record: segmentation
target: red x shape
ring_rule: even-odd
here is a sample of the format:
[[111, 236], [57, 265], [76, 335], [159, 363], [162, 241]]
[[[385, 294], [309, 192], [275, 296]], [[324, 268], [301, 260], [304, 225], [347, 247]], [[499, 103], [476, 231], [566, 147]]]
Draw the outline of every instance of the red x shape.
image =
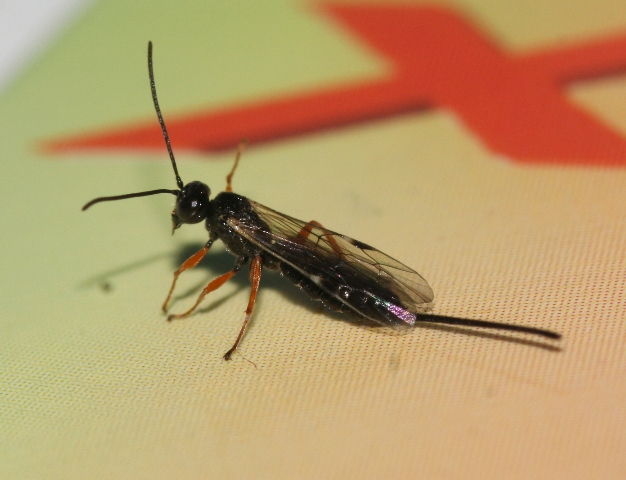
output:
[[[331, 89], [305, 92], [301, 94], [223, 110], [203, 111], [168, 119], [168, 126], [175, 148], [207, 151], [232, 148], [244, 137], [254, 143], [273, 140], [422, 109], [443, 107], [454, 111], [468, 128], [481, 138], [487, 149], [519, 162], [589, 165], [626, 165], [626, 139], [570, 101], [564, 93], [564, 86], [569, 82], [626, 72], [626, 36], [520, 54], [503, 51], [468, 21], [446, 8], [418, 6], [344, 5], [323, 7], [323, 11], [350, 30], [371, 49], [386, 59], [394, 67], [388, 78]], [[163, 149], [163, 142], [158, 125], [152, 118], [142, 124], [48, 143], [47, 148], [56, 152], [80, 149]]]

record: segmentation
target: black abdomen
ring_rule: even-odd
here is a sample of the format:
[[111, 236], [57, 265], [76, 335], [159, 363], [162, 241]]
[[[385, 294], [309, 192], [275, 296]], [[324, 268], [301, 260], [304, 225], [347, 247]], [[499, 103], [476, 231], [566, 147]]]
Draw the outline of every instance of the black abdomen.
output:
[[[280, 262], [280, 270], [284, 276], [299, 287], [313, 299], [321, 301], [324, 305], [334, 311], [343, 313], [353, 319], [365, 324], [375, 324], [389, 326], [399, 326], [398, 318], [389, 311], [384, 301], [367, 293], [373, 288], [354, 288], [338, 282], [334, 282], [328, 278], [324, 279], [317, 276], [315, 281], [284, 262]], [[382, 287], [376, 286], [379, 291]]]
[[280, 270], [286, 278], [299, 287], [313, 299], [320, 301], [331, 310], [344, 313], [356, 319], [364, 319], [364, 317], [337, 299], [333, 296], [328, 294], [307, 277], [302, 274], [297, 270], [282, 261], [280, 264]]

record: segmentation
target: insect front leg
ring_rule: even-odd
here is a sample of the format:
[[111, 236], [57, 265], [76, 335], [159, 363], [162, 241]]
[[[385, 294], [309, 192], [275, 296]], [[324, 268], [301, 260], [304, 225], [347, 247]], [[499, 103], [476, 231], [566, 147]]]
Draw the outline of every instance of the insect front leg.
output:
[[236, 274], [244, 263], [246, 262], [247, 258], [242, 256], [237, 258], [236, 265], [232, 270], [221, 275], [212, 281], [203, 289], [194, 305], [187, 311], [181, 314], [173, 314], [168, 316], [168, 321], [171, 321], [175, 319], [185, 318], [195, 311], [206, 295], [213, 291], [217, 290], [220, 287]]
[[262, 269], [262, 256], [255, 256], [251, 263], [250, 270], [250, 278], [252, 285], [251, 295], [250, 296], [245, 318], [239, 333], [233, 346], [228, 350], [224, 356], [224, 360], [230, 360], [233, 353], [234, 353], [243, 337], [254, 307], [260, 282]]
[[302, 228], [298, 235], [305, 239], [309, 237], [312, 233], [313, 227], [317, 227], [321, 230], [332, 248], [337, 254], [341, 255], [342, 251], [340, 247], [334, 237], [324, 228], [322, 224], [314, 220], [311, 220]]
[[175, 287], [177, 280], [181, 273], [189, 269], [196, 267], [208, 252], [210, 248], [214, 241], [214, 239], [210, 239], [204, 247], [200, 250], [187, 259], [179, 268], [175, 273], [174, 271], [174, 276], [172, 284], [168, 294], [162, 306], [163, 312], [167, 312], [167, 308]]

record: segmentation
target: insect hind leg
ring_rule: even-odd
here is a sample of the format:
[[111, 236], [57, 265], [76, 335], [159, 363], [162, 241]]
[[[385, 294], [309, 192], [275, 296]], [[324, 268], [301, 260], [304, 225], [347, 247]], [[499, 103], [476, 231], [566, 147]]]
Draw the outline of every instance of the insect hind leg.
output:
[[238, 335], [233, 345], [226, 353], [223, 358], [226, 360], [230, 360], [233, 354], [237, 349], [244, 335], [251, 316], [252, 314], [260, 282], [262, 269], [262, 256], [256, 256], [252, 261], [250, 267], [250, 279], [252, 284], [252, 288], [247, 309], [245, 318]]
[[324, 228], [322, 224], [314, 220], [311, 220], [302, 228], [298, 234], [298, 236], [307, 239], [313, 232], [313, 227], [319, 228], [323, 232], [323, 236], [325, 236], [331, 247], [337, 254], [342, 255], [342, 251], [335, 239], [329, 231]]

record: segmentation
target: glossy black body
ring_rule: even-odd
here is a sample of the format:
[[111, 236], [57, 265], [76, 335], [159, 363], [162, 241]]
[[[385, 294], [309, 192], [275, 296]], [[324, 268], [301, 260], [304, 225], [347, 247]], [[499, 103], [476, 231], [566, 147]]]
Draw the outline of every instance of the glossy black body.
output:
[[[367, 277], [358, 276], [340, 260], [329, 264], [325, 256], [301, 258], [293, 258], [292, 261], [297, 262], [306, 267], [307, 275], [248, 240], [238, 233], [229, 223], [234, 219], [249, 226], [256, 226], [259, 232], [271, 232], [270, 226], [260, 218], [249, 199], [232, 192], [221, 192], [208, 203], [206, 225], [211, 241], [220, 239], [231, 253], [238, 258], [237, 264], [246, 264], [252, 257], [260, 256], [263, 261], [263, 267], [280, 271], [283, 276], [300, 288], [313, 299], [320, 301], [331, 310], [344, 313], [353, 319], [368, 323], [373, 322], [378, 324], [397, 325], [397, 319], [389, 316], [388, 310], [378, 308], [375, 300], [363, 292], [374, 291], [381, 297], [391, 302], [401, 303], [395, 294], [380, 285], [372, 283]], [[338, 299], [348, 297], [359, 305], [361, 313]], [[319, 279], [317, 285], [311, 278]], [[369, 247], [360, 242], [361, 247]]]

